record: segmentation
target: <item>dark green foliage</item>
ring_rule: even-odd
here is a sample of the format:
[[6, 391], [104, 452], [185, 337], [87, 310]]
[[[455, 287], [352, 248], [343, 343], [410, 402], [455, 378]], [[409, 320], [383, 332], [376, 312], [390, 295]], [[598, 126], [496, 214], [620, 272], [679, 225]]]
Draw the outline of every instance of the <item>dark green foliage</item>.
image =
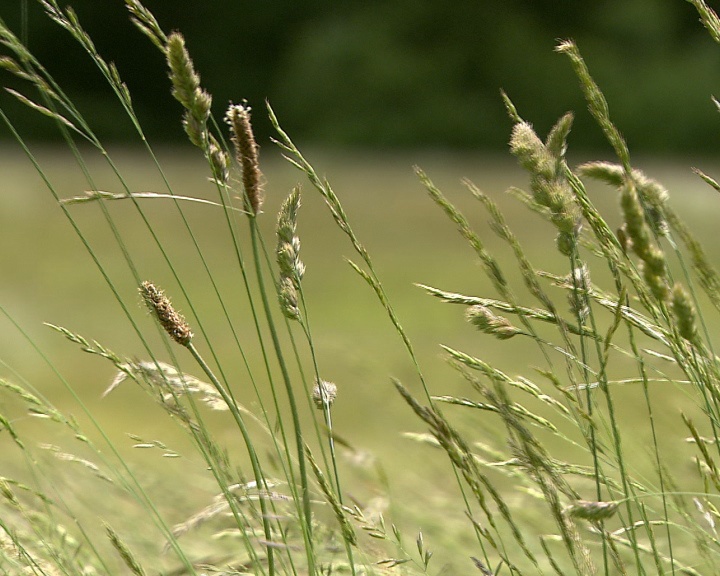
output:
[[[203, 71], [203, 84], [215, 95], [215, 113], [220, 115], [227, 102], [241, 94], [256, 108], [269, 98], [286, 128], [299, 140], [334, 145], [479, 147], [496, 150], [507, 141], [508, 124], [502, 120], [502, 106], [497, 95], [502, 87], [522, 109], [532, 109], [537, 132], [546, 134], [562, 112], [584, 109], [567, 66], [551, 53], [557, 38], [574, 38], [604, 89], [616, 122], [634, 150], [711, 150], [718, 140], [708, 118], [714, 108], [708, 96], [718, 91], [713, 81], [720, 57], [711, 39], [697, 22], [697, 12], [689, 3], [660, 0], [613, 0], [591, 5], [575, 2], [494, 2], [414, 3], [409, 0], [325, 3], [315, 0], [303, 3], [218, 1], [210, 3], [171, 3], [155, 0], [147, 4], [167, 30], [181, 29], [190, 41], [196, 66]], [[106, 60], [115, 62], [134, 96], [134, 104], [146, 130], [154, 140], [178, 140], [184, 136], [175, 121], [177, 110], [156, 97], [168, 89], [161, 57], [152, 45], [138, 40], [137, 32], [127, 19], [122, 1], [78, 0], [72, 4]], [[63, 72], [69, 95], [105, 136], [116, 139], [132, 138], [132, 128], [113, 103], [92, 62], [56, 27], [42, 16], [39, 2], [29, 0], [28, 38], [31, 49], [52, 72]], [[603, 137], [586, 113], [578, 114], [572, 143], [575, 150], [603, 145]], [[18, 112], [36, 137], [48, 138], [52, 128], [48, 122], [19, 106]], [[10, 0], [0, 10], [0, 16], [20, 34], [21, 0]], [[255, 129], [261, 144], [272, 133], [268, 121], [259, 115]]]

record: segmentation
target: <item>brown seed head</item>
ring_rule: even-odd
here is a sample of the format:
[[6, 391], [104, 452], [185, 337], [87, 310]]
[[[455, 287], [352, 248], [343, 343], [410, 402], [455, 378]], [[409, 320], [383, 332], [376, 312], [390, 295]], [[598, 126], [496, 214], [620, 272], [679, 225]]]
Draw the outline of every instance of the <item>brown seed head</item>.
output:
[[149, 309], [156, 317], [168, 334], [178, 343], [184, 346], [188, 345], [193, 336], [192, 332], [184, 317], [175, 310], [167, 296], [151, 282], [145, 281], [140, 286], [139, 291], [145, 303]]
[[235, 148], [236, 158], [242, 169], [242, 179], [249, 211], [253, 215], [257, 215], [260, 211], [263, 202], [262, 183], [262, 175], [259, 168], [258, 153], [258, 147], [252, 129], [250, 119], [251, 108], [244, 104], [236, 105], [231, 104], [226, 114], [226, 121], [231, 126], [232, 138]]

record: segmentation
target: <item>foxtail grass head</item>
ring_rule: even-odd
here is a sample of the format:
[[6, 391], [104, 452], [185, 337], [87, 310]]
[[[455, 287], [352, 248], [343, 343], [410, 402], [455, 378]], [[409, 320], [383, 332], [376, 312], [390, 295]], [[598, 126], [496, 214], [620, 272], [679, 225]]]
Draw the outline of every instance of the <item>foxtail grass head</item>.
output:
[[300, 204], [300, 189], [296, 187], [284, 202], [279, 213], [276, 231], [277, 238], [276, 255], [280, 273], [279, 288], [279, 299], [282, 311], [288, 319], [300, 320], [300, 311], [298, 305], [298, 298], [300, 287], [300, 283], [305, 271], [305, 267], [299, 256], [300, 242], [297, 232], [297, 217]]
[[245, 192], [246, 206], [251, 215], [256, 216], [260, 211], [263, 203], [262, 174], [259, 167], [258, 155], [258, 146], [255, 139], [250, 120], [251, 108], [244, 104], [235, 105], [231, 104], [227, 111], [225, 119], [231, 128], [233, 142], [235, 149], [236, 158], [242, 169], [242, 180]]
[[690, 295], [682, 284], [676, 283], [673, 288], [672, 293], [671, 308], [675, 321], [679, 335], [692, 343], [698, 342], [698, 336], [696, 318], [697, 314]]
[[657, 299], [662, 301], [667, 298], [669, 291], [667, 280], [667, 267], [664, 253], [658, 246], [651, 241], [651, 229], [646, 220], [644, 211], [635, 186], [632, 182], [628, 182], [623, 187], [621, 195], [621, 206], [625, 222], [625, 231], [632, 243], [633, 250], [643, 263], [643, 277], [651, 292]]
[[148, 308], [158, 320], [169, 336], [179, 344], [185, 346], [189, 344], [193, 336], [192, 330], [183, 316], [176, 311], [169, 299], [164, 293], [151, 282], [145, 280], [140, 286], [139, 291], [144, 301]]
[[195, 69], [185, 45], [184, 37], [176, 32], [168, 36], [165, 48], [166, 57], [169, 69], [169, 75], [173, 85], [173, 95], [182, 105], [186, 110], [183, 121], [184, 128], [191, 142], [204, 150], [207, 146], [208, 140], [207, 122], [210, 115], [212, 96], [200, 87], [200, 78]]

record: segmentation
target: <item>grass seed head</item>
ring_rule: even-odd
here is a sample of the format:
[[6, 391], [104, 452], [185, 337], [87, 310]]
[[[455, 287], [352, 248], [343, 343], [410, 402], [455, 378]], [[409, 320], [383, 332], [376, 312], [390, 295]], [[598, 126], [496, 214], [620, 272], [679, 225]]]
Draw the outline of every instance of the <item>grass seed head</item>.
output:
[[570, 290], [568, 297], [571, 311], [583, 322], [588, 318], [590, 311], [590, 301], [589, 297], [591, 284], [590, 277], [590, 272], [587, 265], [583, 264], [575, 268], [566, 280], [568, 286]]
[[202, 149], [206, 148], [208, 139], [207, 122], [211, 112], [212, 96], [200, 88], [200, 77], [195, 71], [192, 61], [186, 49], [183, 36], [179, 33], [175, 32], [168, 37], [165, 48], [166, 58], [170, 71], [169, 75], [173, 85], [173, 95], [182, 105], [186, 110], [183, 122], [185, 130], [191, 142]]
[[318, 409], [323, 409], [326, 404], [328, 408], [333, 404], [337, 395], [337, 387], [334, 383], [320, 380], [321, 381], [317, 381], [313, 389], [312, 396], [313, 401]]
[[189, 344], [193, 336], [192, 332], [184, 317], [175, 310], [170, 301], [163, 291], [156, 287], [152, 282], [144, 281], [139, 288], [140, 293], [149, 310], [153, 313], [167, 333], [178, 343], [184, 346]]
[[222, 148], [214, 137], [210, 136], [209, 146], [207, 154], [211, 164], [213, 173], [213, 178], [219, 185], [223, 186], [227, 184], [229, 180], [230, 159], [227, 153]]
[[520, 162], [522, 166], [531, 172], [550, 180], [554, 176], [555, 166], [555, 161], [533, 129], [531, 125], [526, 122], [519, 122], [513, 127], [510, 143], [510, 147], [512, 154], [516, 156]]
[[297, 290], [305, 271], [305, 267], [299, 256], [300, 246], [300, 240], [297, 234], [297, 217], [300, 204], [300, 189], [296, 187], [284, 202], [279, 213], [276, 231], [277, 240], [276, 255], [281, 277], [290, 277], [294, 283]]
[[677, 326], [678, 332], [682, 337], [691, 342], [697, 341], [696, 312], [688, 293], [682, 285], [678, 283], [674, 287], [672, 293], [672, 310]]
[[613, 516], [617, 510], [618, 506], [618, 502], [592, 501], [587, 501], [579, 500], [566, 507], [566, 513], [571, 517], [584, 519], [595, 522], [605, 520]]
[[255, 139], [250, 120], [251, 108], [245, 104], [235, 105], [231, 104], [227, 111], [225, 119], [231, 128], [232, 138], [235, 148], [236, 158], [242, 169], [242, 178], [248, 210], [255, 217], [260, 211], [263, 203], [262, 176], [259, 166], [258, 153], [258, 146]]
[[625, 232], [632, 243], [633, 250], [643, 262], [643, 276], [654, 296], [660, 300], [664, 300], [668, 296], [667, 275], [667, 269], [664, 252], [650, 242], [650, 228], [646, 220], [645, 214], [634, 184], [626, 184], [623, 188], [621, 196], [621, 205], [625, 222], [624, 226]]
[[298, 302], [298, 292], [295, 283], [291, 277], [287, 276], [281, 276], [278, 294], [279, 301], [282, 313], [289, 319], [294, 320], [300, 320], [300, 312]]
[[466, 314], [467, 320], [481, 331], [485, 333], [493, 335], [499, 339], [503, 340], [508, 339], [522, 332], [521, 330], [513, 326], [506, 318], [496, 315], [487, 307], [480, 305], [473, 305], [468, 308]]

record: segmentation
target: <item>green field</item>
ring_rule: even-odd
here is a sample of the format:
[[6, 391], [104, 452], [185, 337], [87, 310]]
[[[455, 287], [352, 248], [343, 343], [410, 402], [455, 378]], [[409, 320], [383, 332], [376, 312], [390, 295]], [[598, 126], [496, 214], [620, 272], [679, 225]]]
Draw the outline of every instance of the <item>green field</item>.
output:
[[[501, 342], [474, 330], [463, 318], [463, 308], [444, 305], [412, 284], [417, 282], [472, 295], [496, 297], [468, 245], [426, 195], [411, 167], [417, 163], [464, 213], [523, 293], [512, 254], [489, 230], [485, 213], [460, 182], [467, 177], [499, 203], [535, 266], [562, 275], [567, 272], [553, 247], [554, 230], [504, 191], [510, 186], [525, 187], [527, 178], [510, 157], [432, 152], [407, 153], [310, 151], [307, 157], [334, 187], [359, 238], [369, 250], [401, 323], [411, 338], [433, 394], [473, 397], [474, 393], [444, 361], [439, 343], [470, 353], [513, 375], [532, 375], [530, 368], [543, 362], [536, 348], [520, 341]], [[402, 433], [426, 431], [390, 385], [393, 376], [419, 395], [418, 379], [399, 338], [371, 290], [343, 260], [357, 257], [314, 190], [306, 185], [298, 225], [307, 272], [303, 284], [321, 373], [340, 387], [333, 411], [335, 433], [354, 447], [343, 452], [341, 473], [350, 495], [365, 503], [390, 497], [386, 516], [412, 534], [422, 529], [438, 565], [466, 566], [467, 556], [476, 554], [471, 528], [464, 516], [451, 468], [444, 455], [402, 437]], [[4, 149], [0, 162], [0, 228], [4, 234], [0, 304], [56, 366], [114, 443], [138, 469], [169, 510], [170, 522], [181, 521], [215, 494], [183, 432], [140, 390], [128, 382], [103, 400], [101, 394], [115, 376], [112, 365], [87, 354], [42, 324], [48, 321], [101, 343], [122, 357], [143, 359], [143, 347], [82, 243], [28, 160], [17, 150]], [[168, 199], [144, 199], [141, 206], [177, 270], [240, 402], [255, 412], [258, 408], [245, 368], [202, 264], [175, 207]], [[251, 368], [260, 372], [260, 357], [239, 270], [220, 208], [185, 202], [182, 209], [226, 304]], [[672, 205], [688, 220], [716, 263], [717, 203], [716, 194], [690, 172], [690, 161], [639, 160], [636, 165], [669, 187]], [[97, 202], [67, 207], [138, 323], [159, 344], [160, 338], [136, 294], [136, 286]], [[95, 439], [100, 439], [71, 395], [9, 320], [4, 320], [0, 336], [4, 378], [27, 381], [60, 408], [75, 415]], [[181, 310], [188, 312], [168, 268], [134, 207], [126, 199], [106, 205], [140, 275], [163, 286]], [[185, 149], [159, 151], [160, 163], [176, 195], [216, 200], [202, 159]], [[282, 160], [270, 143], [260, 153], [266, 180], [266, 201], [261, 223], [271, 239], [279, 204], [302, 175]], [[90, 186], [68, 152], [43, 148], [35, 152], [44, 171], [62, 198], [82, 195]], [[120, 148], [110, 153], [133, 192], [167, 192], [151, 161], [138, 152]], [[654, 396], [657, 424], [667, 433], [669, 458], [687, 433], [681, 428], [680, 409], [693, 413], [695, 401], [674, 390], [665, 405], [663, 391]], [[493, 444], [501, 424], [495, 417], [449, 406], [445, 410], [466, 432], [469, 440]], [[19, 429], [42, 442], [56, 442], [50, 427], [41, 427], [8, 400], [4, 407]], [[96, 189], [120, 193], [121, 186], [100, 157], [89, 152], [86, 161]], [[592, 197], [613, 227], [620, 222], [614, 190], [593, 184]], [[159, 452], [136, 450], [128, 432], [147, 440], [159, 439], [186, 456], [179, 462], [161, 458]], [[638, 417], [634, 465], [640, 475], [653, 468], [646, 446], [647, 421]], [[208, 415], [224, 446], [240, 454], [236, 429], [224, 415]], [[617, 388], [621, 415], [630, 418], [642, 405], [639, 393], [630, 386]], [[507, 502], [523, 517], [528, 495], [507, 495]], [[177, 356], [186, 372], [200, 375], [189, 357]], [[549, 445], [570, 460], [576, 453], [570, 446]], [[195, 491], [176, 481], [176, 473], [198, 483]], [[691, 460], [676, 462], [676, 473], [693, 470]], [[198, 336], [196, 346], [206, 353], [206, 337]], [[12, 451], [7, 449], [4, 462], [12, 470]], [[716, 164], [698, 163], [711, 176]], [[557, 290], [557, 302], [563, 307], [564, 294]], [[250, 250], [242, 233], [243, 250]]]

